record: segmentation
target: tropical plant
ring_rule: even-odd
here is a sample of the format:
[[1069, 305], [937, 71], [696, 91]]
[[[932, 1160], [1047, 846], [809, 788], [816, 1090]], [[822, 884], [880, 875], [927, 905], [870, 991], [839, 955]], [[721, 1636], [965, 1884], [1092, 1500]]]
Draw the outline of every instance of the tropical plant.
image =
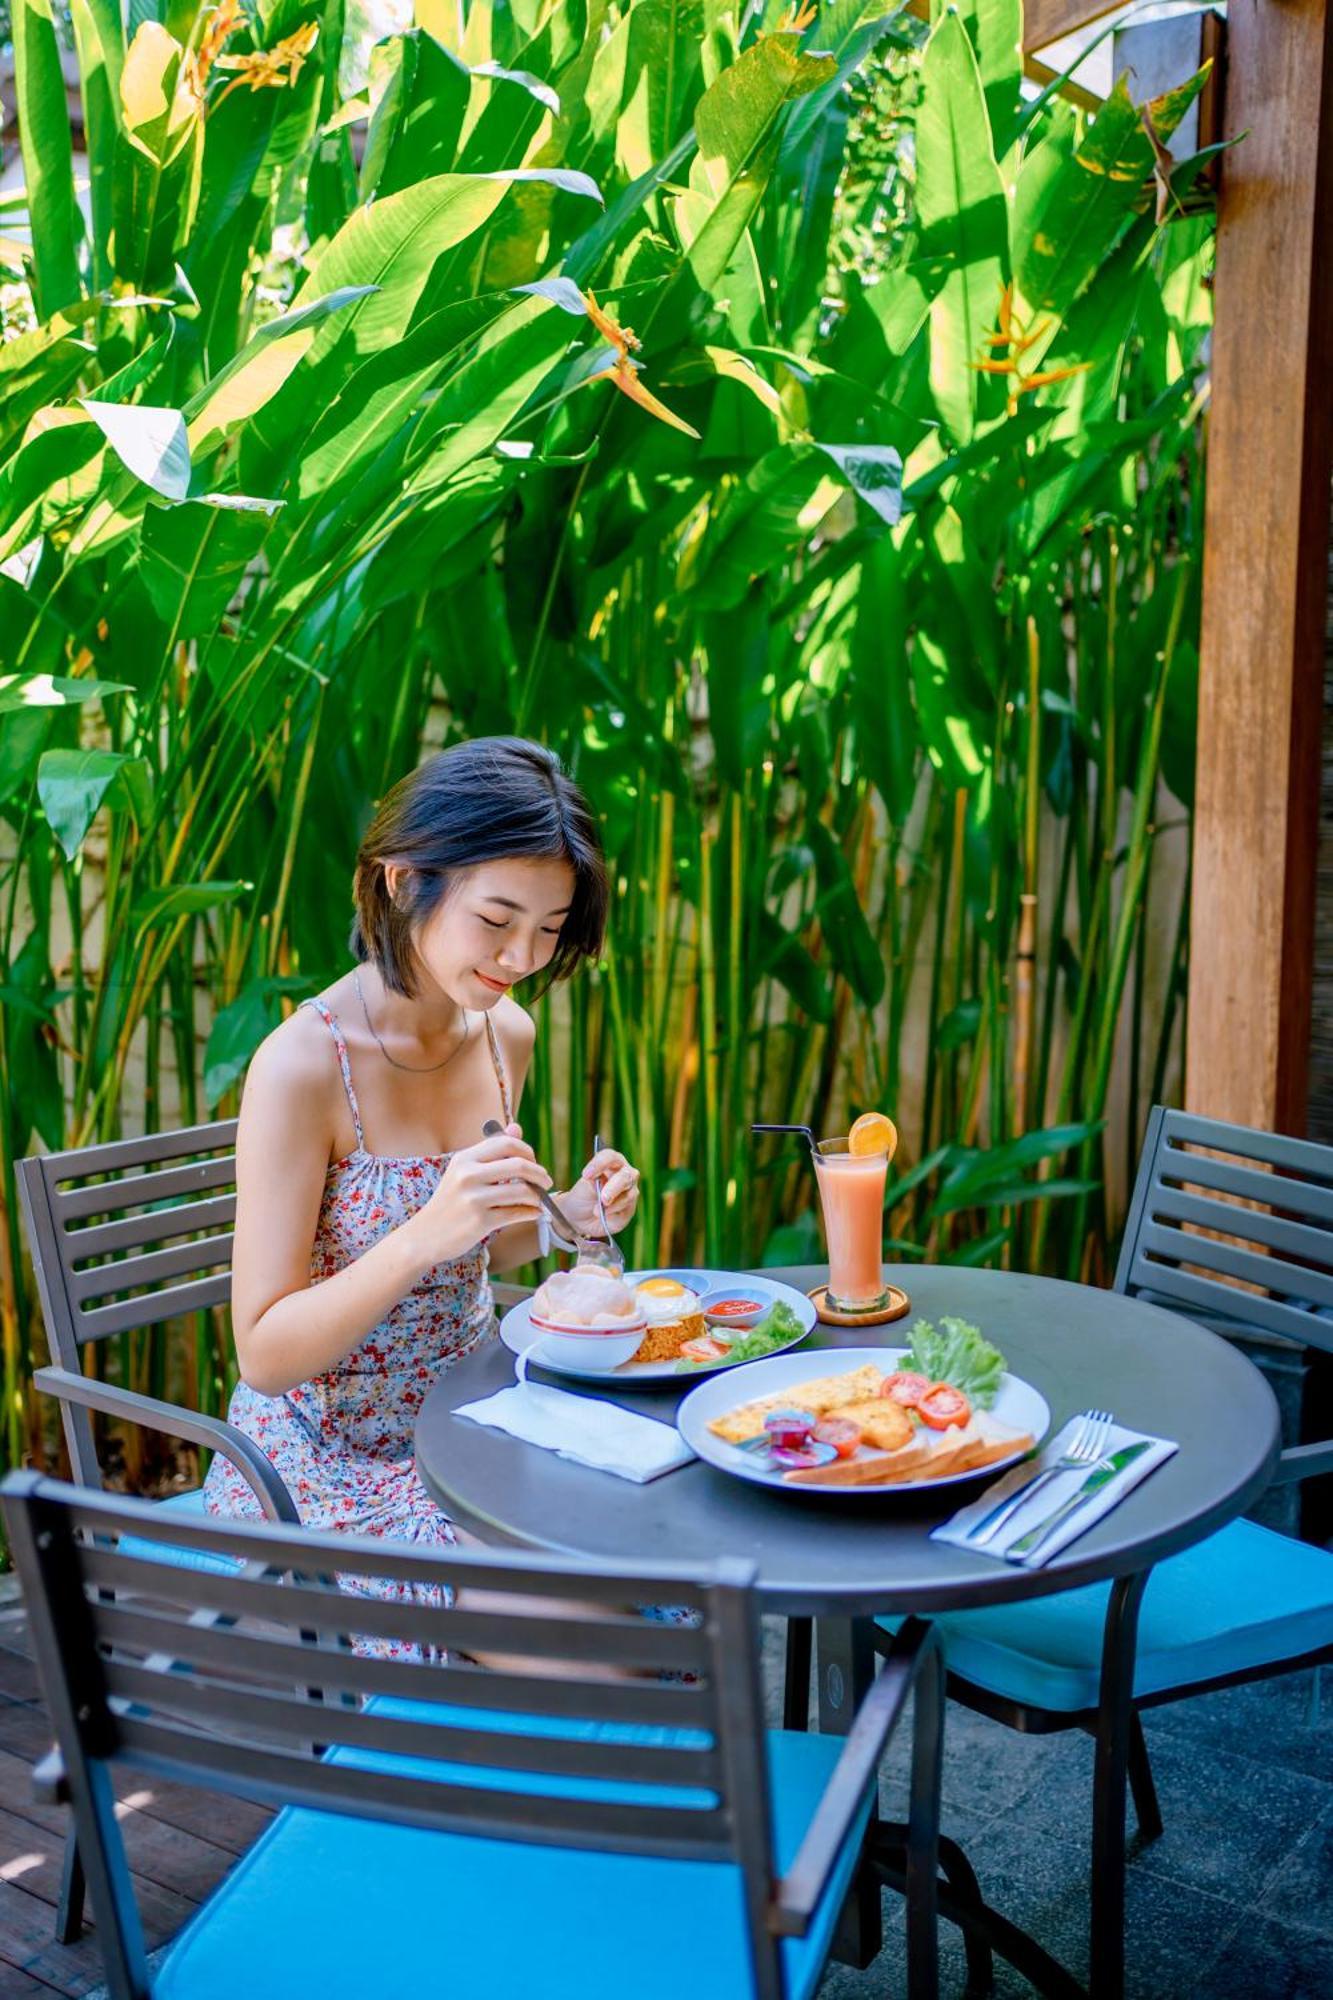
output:
[[[620, 895], [601, 971], [550, 999], [526, 1117], [552, 1166], [566, 1171], [600, 1124], [643, 1164], [642, 1255], [780, 1258], [814, 1249], [800, 1169], [747, 1137], [756, 1115], [834, 1122], [868, 1103], [899, 1108], [906, 1141], [888, 1228], [901, 1253], [1091, 1269], [1116, 1222], [1105, 1195], [1106, 1119], [1118, 1101], [1128, 1133], [1172, 1070], [1186, 950], [1182, 869], [1161, 863], [1164, 788], [1189, 805], [1208, 217], [1181, 212], [1196, 169], [1162, 161], [1199, 78], [1144, 109], [1121, 86], [1094, 119], [1020, 89], [1018, 0], [944, 9], [930, 26], [858, 0], [799, 17], [699, 0], [419, 1], [414, 28], [373, 48], [366, 87], [343, 96], [341, 0], [136, 6], [127, 43], [118, 6], [74, 0], [90, 183], [86, 216], [77, 200], [49, 0], [15, 0], [29, 239], [20, 254], [39, 324], [0, 348], [0, 806], [8, 832], [1, 912], [5, 1382], [11, 1456], [41, 1443], [24, 1391], [33, 1340], [13, 1193], [21, 1153], [226, 1109], [257, 1040], [343, 962], [351, 854], [373, 799], [433, 741], [512, 728], [556, 743], [599, 805]], [[897, 77], [915, 159], [895, 155], [888, 247], [879, 259], [867, 87], [851, 84], [868, 62]], [[213, 1406], [226, 1391], [226, 1340], [211, 1328], [112, 1364]], [[1148, 948], [1167, 895], [1171, 941], [1162, 966]]]

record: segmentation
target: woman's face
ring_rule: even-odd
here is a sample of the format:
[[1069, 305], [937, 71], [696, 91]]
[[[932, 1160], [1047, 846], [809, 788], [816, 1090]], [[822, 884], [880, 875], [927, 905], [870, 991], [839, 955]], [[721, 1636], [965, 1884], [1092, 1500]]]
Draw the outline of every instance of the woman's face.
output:
[[460, 873], [436, 909], [416, 933], [414, 943], [426, 975], [441, 991], [461, 1007], [489, 1009], [515, 984], [542, 970], [554, 956], [564, 918], [572, 902], [575, 883], [573, 865], [561, 859], [510, 859], [487, 862]]

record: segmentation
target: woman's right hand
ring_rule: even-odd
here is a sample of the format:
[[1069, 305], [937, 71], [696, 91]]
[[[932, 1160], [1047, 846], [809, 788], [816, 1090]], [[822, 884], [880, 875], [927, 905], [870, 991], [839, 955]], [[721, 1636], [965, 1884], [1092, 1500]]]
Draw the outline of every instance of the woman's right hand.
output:
[[459, 1258], [496, 1231], [515, 1225], [536, 1222], [541, 1212], [537, 1189], [551, 1189], [551, 1178], [522, 1139], [519, 1125], [511, 1123], [504, 1132], [454, 1153], [433, 1194], [407, 1225], [419, 1241], [426, 1267]]

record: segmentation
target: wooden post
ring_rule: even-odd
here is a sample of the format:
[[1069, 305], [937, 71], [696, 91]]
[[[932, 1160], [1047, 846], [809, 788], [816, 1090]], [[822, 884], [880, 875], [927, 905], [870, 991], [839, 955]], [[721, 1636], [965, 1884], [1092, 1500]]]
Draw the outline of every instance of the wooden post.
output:
[[1300, 1134], [1303, 1129], [1310, 1032], [1314, 901], [1319, 815], [1324, 620], [1333, 410], [1333, 39], [1327, 0], [1233, 0], [1228, 13], [1224, 130], [1248, 135], [1224, 158], [1220, 189], [1202, 617], [1186, 1091], [1188, 1109], [1232, 1121]]

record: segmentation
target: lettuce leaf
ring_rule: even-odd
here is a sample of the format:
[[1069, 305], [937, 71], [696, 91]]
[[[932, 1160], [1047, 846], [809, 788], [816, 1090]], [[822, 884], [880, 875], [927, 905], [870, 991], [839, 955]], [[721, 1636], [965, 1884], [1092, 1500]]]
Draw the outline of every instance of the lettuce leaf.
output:
[[911, 1331], [911, 1368], [933, 1380], [947, 1382], [962, 1391], [975, 1406], [989, 1410], [995, 1400], [1007, 1362], [999, 1350], [984, 1338], [976, 1326], [954, 1317], [942, 1315], [938, 1327], [928, 1321], [918, 1321]]

